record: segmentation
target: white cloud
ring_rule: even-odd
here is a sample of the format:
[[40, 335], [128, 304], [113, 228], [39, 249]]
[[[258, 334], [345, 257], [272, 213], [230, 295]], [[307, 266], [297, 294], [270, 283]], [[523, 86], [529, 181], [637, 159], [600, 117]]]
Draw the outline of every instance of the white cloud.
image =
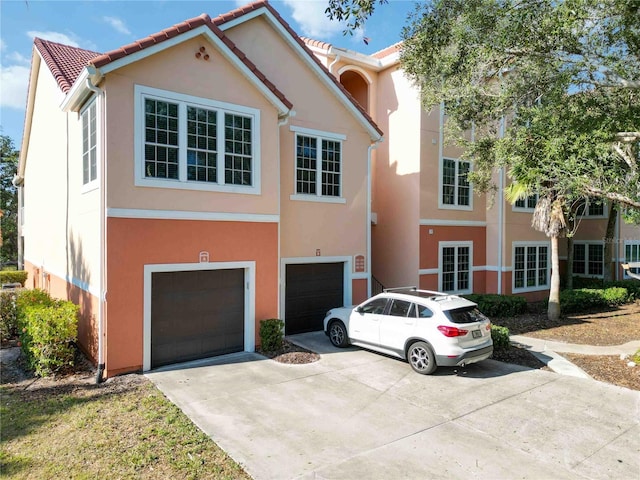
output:
[[74, 47], [81, 47], [77, 42], [73, 40], [67, 35], [63, 33], [50, 31], [43, 32], [41, 31], [28, 31], [27, 35], [32, 38], [32, 39], [36, 37], [58, 43]]
[[131, 35], [130, 31], [122, 20], [116, 17], [104, 16], [103, 20], [117, 31], [125, 35]]
[[4, 40], [0, 39], [0, 51], [4, 51], [6, 48], [6, 42], [5, 44]]
[[337, 34], [341, 34], [345, 27], [344, 22], [330, 21], [324, 12], [327, 7], [327, 1], [307, 0], [284, 0], [284, 2], [292, 11], [292, 16], [299, 26], [300, 29], [299, 34], [320, 40], [324, 40]]
[[25, 66], [17, 65], [13, 65], [6, 67], [0, 65], [0, 83], [2, 86], [0, 93], [0, 106], [19, 109], [24, 109], [26, 104], [26, 99], [30, 68]]
[[6, 58], [12, 62], [10, 63], [13, 63], [21, 65], [30, 65], [30, 58], [28, 58], [21, 54], [17, 52], [13, 52], [9, 54], [8, 54]]

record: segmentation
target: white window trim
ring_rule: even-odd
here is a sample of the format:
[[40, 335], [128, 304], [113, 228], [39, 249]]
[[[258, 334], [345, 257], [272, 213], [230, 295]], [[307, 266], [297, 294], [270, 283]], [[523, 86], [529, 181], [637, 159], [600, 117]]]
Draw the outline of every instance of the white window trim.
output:
[[[572, 272], [572, 276], [587, 278], [604, 278], [604, 267], [605, 269], [604, 261], [606, 260], [604, 257], [604, 242], [595, 240], [591, 241], [587, 240], [576, 240], [573, 245], [585, 245], [585, 270], [588, 270], [589, 256], [589, 245], [597, 245], [602, 247], [603, 251], [603, 274], [598, 275], [596, 274], [591, 274], [587, 272], [580, 274]], [[575, 258], [572, 264], [575, 265]], [[574, 253], [575, 256], [575, 250]]]
[[[640, 261], [640, 257], [636, 260], [626, 258], [626, 250], [627, 246], [637, 246], [640, 252], [640, 240], [625, 240], [623, 246], [623, 250], [622, 255], [624, 259], [623, 262], [626, 263], [633, 261]], [[623, 279], [633, 279], [628, 274], [627, 270], [624, 270], [624, 274]]]
[[[315, 202], [324, 203], [346, 204], [346, 199], [344, 196], [344, 164], [343, 160], [344, 154], [344, 142], [347, 138], [346, 135], [340, 134], [291, 125], [289, 130], [294, 132], [294, 161], [293, 194], [290, 195], [290, 200], [297, 201]], [[321, 140], [327, 140], [340, 143], [340, 196], [332, 196], [322, 195], [322, 164], [321, 159], [317, 159], [317, 165], [316, 194], [309, 194], [297, 193], [297, 141], [298, 135], [315, 138], [318, 143], [317, 151], [320, 156], [321, 150]]]
[[[522, 207], [516, 206], [515, 201], [512, 205], [512, 211], [514, 212], [531, 213], [535, 211], [535, 207], [532, 208], [528, 207]], [[534, 193], [536, 194], [531, 195], [536, 197], [536, 204], [539, 199], [538, 193]], [[525, 200], [525, 205], [528, 201], [528, 197], [527, 196], [524, 200]]]
[[244, 325], [244, 352], [251, 352], [255, 351], [255, 338], [256, 330], [255, 323], [256, 261], [243, 261], [241, 262], [221, 262], [199, 263], [169, 264], [150, 264], [144, 265], [143, 308], [143, 372], [151, 369], [151, 310], [152, 288], [152, 274], [158, 272], [170, 272], [233, 269], [243, 269], [245, 286]]
[[[135, 186], [148, 187], [250, 194], [261, 195], [261, 178], [260, 111], [254, 108], [153, 88], [135, 84], [134, 93], [134, 110]], [[186, 120], [179, 119], [179, 148], [180, 162], [178, 166], [181, 180], [162, 179], [145, 177], [144, 172], [144, 115], [145, 109], [144, 102], [145, 98], [153, 98], [164, 101], [175, 102], [181, 102], [179, 108], [188, 104], [192, 106], [214, 109], [219, 112], [224, 113], [238, 114], [252, 117], [252, 144], [253, 152], [251, 165], [253, 186], [226, 185], [216, 184], [186, 180], [186, 161], [182, 161], [183, 151], [186, 155]], [[218, 151], [218, 165], [219, 175], [224, 176], [224, 152]]]
[[[469, 288], [464, 290], [456, 290], [446, 293], [465, 294], [471, 294], [473, 291], [473, 273], [474, 269], [473, 264], [473, 241], [440, 241], [438, 244], [438, 287], [439, 291], [443, 292], [443, 248], [448, 247], [469, 247]], [[456, 267], [455, 272], [458, 273], [457, 264], [457, 251], [456, 253]], [[455, 283], [457, 284], [457, 278]]]
[[[100, 119], [102, 118], [101, 113], [101, 102], [98, 101], [98, 97], [95, 96], [90, 98], [78, 113], [78, 119], [80, 124], [81, 142], [83, 139], [83, 131], [82, 127], [83, 115], [94, 103], [96, 108], [96, 116], [95, 120], [96, 134], [96, 178], [86, 183], [82, 183], [84, 180], [81, 174], [81, 181], [82, 185], [81, 190], [82, 194], [98, 189], [100, 185], [100, 173], [101, 151], [101, 124]], [[82, 144], [81, 147], [81, 168], [84, 168], [82, 155], [84, 154]]]
[[608, 206], [608, 202], [603, 200], [602, 202], [603, 214], [599, 215], [589, 215], [591, 201], [587, 201], [585, 207], [585, 213], [579, 217], [581, 220], [602, 219], [608, 218], [608, 213], [609, 209]]
[[[511, 269], [512, 273], [512, 293], [522, 293], [540, 291], [549, 290], [551, 282], [551, 242], [524, 241], [512, 242], [512, 265]], [[528, 246], [547, 247], [547, 285], [540, 285], [533, 287], [526, 287], [515, 288], [515, 251], [517, 247], [530, 247]], [[539, 250], [537, 250], [537, 255], [539, 254]], [[526, 261], [526, 254], [525, 256], [525, 263]], [[525, 275], [526, 273], [526, 267], [525, 269]]]
[[[456, 165], [463, 161], [469, 163], [469, 172], [473, 172], [473, 163], [467, 160], [462, 160], [458, 158], [446, 157], [441, 155], [439, 159], [438, 186], [438, 209], [473, 211], [473, 198], [474, 194], [473, 185], [469, 184], [469, 205], [462, 205], [455, 204], [453, 205], [443, 203], [443, 180], [444, 160], [451, 160], [456, 162]], [[456, 174], [455, 194], [454, 197], [457, 203], [458, 184], [458, 175]]]

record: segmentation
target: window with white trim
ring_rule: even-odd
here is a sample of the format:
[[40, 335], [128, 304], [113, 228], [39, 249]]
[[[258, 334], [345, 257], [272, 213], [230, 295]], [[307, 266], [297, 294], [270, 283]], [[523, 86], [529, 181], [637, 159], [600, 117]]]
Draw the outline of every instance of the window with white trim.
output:
[[446, 242], [440, 242], [439, 247], [439, 261], [440, 265], [439, 272], [439, 289], [444, 292], [457, 293], [471, 293], [472, 289], [472, 242], [461, 242], [457, 244]]
[[465, 207], [471, 206], [471, 187], [468, 180], [468, 176], [471, 166], [470, 162], [457, 159], [442, 158], [441, 185], [441, 202], [442, 206]]
[[525, 198], [517, 200], [514, 205], [514, 209], [518, 210], [522, 210], [533, 211], [535, 208], [538, 201], [538, 194], [534, 194]]
[[97, 158], [97, 126], [96, 102], [94, 99], [84, 110], [81, 114], [82, 132], [82, 154], [83, 176], [83, 185], [87, 185], [97, 180], [97, 171], [98, 167]]
[[513, 250], [513, 291], [541, 290], [549, 288], [550, 271], [549, 252], [549, 244], [520, 244], [514, 243]]
[[[640, 241], [627, 241], [624, 245], [624, 263], [635, 262], [640, 262]], [[640, 274], [640, 268], [630, 268], [631, 273]], [[630, 278], [627, 273], [625, 270], [625, 278]]]
[[341, 197], [341, 158], [342, 146], [341, 141], [328, 139], [317, 136], [311, 136], [298, 133], [296, 137], [296, 194], [303, 195], [313, 195], [327, 197]]
[[595, 199], [588, 199], [587, 201], [583, 200], [579, 202], [577, 209], [577, 216], [590, 217], [606, 217], [605, 200]]
[[251, 108], [146, 87], [136, 86], [137, 101], [136, 120], [141, 129], [137, 152], [136, 185], [205, 190], [214, 190], [241, 193], [259, 193], [259, 111]]
[[603, 276], [604, 264], [604, 245], [600, 243], [575, 242], [573, 248], [573, 273], [576, 275], [599, 276], [599, 277]]

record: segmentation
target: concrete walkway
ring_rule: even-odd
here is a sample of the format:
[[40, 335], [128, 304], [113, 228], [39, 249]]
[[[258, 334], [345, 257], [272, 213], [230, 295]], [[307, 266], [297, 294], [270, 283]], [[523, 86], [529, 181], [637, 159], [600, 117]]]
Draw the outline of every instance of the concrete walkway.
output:
[[528, 350], [552, 370], [557, 373], [582, 378], [591, 378], [588, 374], [562, 356], [561, 353], [571, 353], [583, 355], [597, 355], [604, 356], [631, 355], [640, 349], [640, 340], [631, 341], [622, 345], [614, 346], [596, 346], [566, 343], [518, 335], [511, 335], [510, 339], [512, 343]]

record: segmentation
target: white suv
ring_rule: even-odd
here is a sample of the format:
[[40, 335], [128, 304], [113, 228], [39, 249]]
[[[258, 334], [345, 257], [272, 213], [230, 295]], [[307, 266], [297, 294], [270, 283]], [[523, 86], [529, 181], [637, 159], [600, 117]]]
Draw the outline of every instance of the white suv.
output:
[[407, 360], [415, 371], [421, 374], [432, 374], [438, 366], [458, 366], [478, 362], [490, 357], [493, 352], [490, 320], [479, 311], [475, 303], [455, 295], [412, 288], [388, 289], [355, 307], [334, 308], [328, 312], [324, 321], [324, 330], [333, 345], [343, 347], [352, 344]]

